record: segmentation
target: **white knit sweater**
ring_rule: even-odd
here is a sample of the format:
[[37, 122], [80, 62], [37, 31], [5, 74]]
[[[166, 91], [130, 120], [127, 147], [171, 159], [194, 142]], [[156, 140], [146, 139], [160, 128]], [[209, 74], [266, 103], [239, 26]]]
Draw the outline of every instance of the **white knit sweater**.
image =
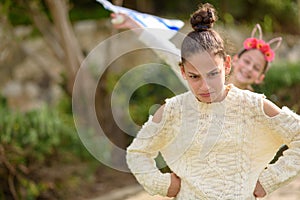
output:
[[[139, 132], [137, 136], [127, 150], [127, 158], [128, 166], [139, 182], [150, 194], [166, 196], [170, 181], [170, 173], [163, 174], [157, 169], [154, 159], [160, 151], [171, 170], [181, 178], [181, 189], [176, 198], [178, 200], [195, 200], [199, 199], [222, 200], [247, 200], [254, 199], [253, 192], [258, 179], [268, 194], [296, 176], [300, 170], [300, 117], [287, 108], [283, 108], [280, 113], [274, 117], [269, 117], [264, 114], [263, 107], [264, 96], [248, 91], [238, 89], [232, 85], [226, 98], [221, 102], [209, 104], [199, 102], [190, 91], [167, 100], [161, 122], [154, 123], [151, 116]], [[286, 144], [290, 147], [274, 165], [268, 165], [278, 149], [282, 144]]]

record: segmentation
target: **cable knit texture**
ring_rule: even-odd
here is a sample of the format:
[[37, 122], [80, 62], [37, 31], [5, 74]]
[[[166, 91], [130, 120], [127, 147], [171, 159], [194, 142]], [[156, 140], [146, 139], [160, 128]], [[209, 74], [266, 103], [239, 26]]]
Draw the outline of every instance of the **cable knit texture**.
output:
[[[127, 150], [127, 164], [139, 182], [150, 194], [166, 196], [170, 181], [170, 173], [163, 174], [157, 169], [154, 159], [160, 151], [171, 170], [181, 178], [181, 190], [175, 199], [180, 200], [196, 200], [200, 199], [221, 200], [254, 200], [253, 192], [258, 179], [268, 193], [273, 191], [296, 176], [300, 169], [300, 117], [287, 108], [283, 108], [279, 114], [273, 117], [268, 117], [262, 109], [265, 96], [247, 91], [241, 90], [231, 85], [227, 97], [221, 102], [209, 104], [199, 102], [190, 91], [167, 100], [160, 123], [154, 123], [151, 116]], [[274, 165], [268, 165], [282, 144], [286, 144], [290, 147]]]

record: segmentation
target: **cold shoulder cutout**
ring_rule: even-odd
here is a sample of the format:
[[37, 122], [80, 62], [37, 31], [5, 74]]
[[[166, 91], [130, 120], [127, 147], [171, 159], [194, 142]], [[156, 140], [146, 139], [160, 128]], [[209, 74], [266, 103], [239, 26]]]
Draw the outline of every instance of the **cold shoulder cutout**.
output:
[[266, 99], [263, 99], [263, 110], [265, 115], [269, 117], [274, 117], [280, 113], [281, 109], [276, 105], [272, 102]]
[[152, 119], [152, 122], [156, 123], [160, 123], [162, 119], [163, 114], [165, 106], [165, 104], [161, 106], [155, 113]]

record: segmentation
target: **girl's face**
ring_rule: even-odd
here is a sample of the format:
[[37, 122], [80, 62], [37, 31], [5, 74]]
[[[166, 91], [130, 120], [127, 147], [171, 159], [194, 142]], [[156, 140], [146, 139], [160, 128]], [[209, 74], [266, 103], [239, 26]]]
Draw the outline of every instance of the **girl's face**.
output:
[[222, 101], [226, 96], [225, 87], [225, 75], [230, 73], [230, 56], [227, 56], [225, 60], [217, 55], [212, 55], [205, 52], [200, 52], [202, 53], [197, 53], [187, 58], [185, 63], [181, 67], [181, 71], [184, 78], [186, 79], [191, 90], [195, 96], [199, 101], [207, 103], [216, 102]]
[[256, 49], [251, 49], [253, 50], [248, 50], [242, 54], [239, 58], [234, 59], [232, 64], [233, 66], [233, 72], [232, 77], [233, 75], [234, 84], [239, 87], [243, 87], [247, 88], [249, 86], [253, 84], [259, 84], [263, 81], [264, 77], [263, 71], [265, 66], [266, 62], [263, 55], [260, 51]]

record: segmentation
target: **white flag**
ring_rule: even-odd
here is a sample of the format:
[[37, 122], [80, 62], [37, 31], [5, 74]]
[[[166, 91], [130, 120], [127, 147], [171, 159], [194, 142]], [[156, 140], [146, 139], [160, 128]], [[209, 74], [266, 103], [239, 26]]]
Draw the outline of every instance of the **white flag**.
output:
[[138, 22], [144, 27], [147, 28], [151, 28], [169, 30], [174, 30], [172, 31], [174, 34], [169, 35], [169, 39], [180, 29], [183, 27], [184, 23], [183, 21], [176, 19], [167, 19], [148, 14], [144, 13], [137, 12], [137, 11], [122, 7], [113, 5], [109, 1], [105, 0], [95, 0], [102, 4], [104, 8], [111, 11], [115, 13], [123, 13], [128, 15]]

